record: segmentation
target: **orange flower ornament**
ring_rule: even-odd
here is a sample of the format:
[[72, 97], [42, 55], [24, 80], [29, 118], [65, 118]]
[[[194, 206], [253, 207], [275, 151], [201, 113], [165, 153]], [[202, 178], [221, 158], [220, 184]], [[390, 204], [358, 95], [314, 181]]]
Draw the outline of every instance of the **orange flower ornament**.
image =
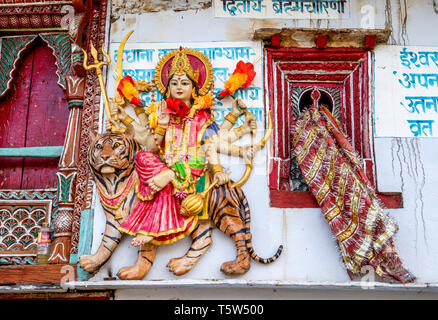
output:
[[122, 96], [129, 100], [130, 103], [135, 105], [138, 107], [144, 107], [145, 105], [144, 101], [143, 100], [139, 98], [139, 94], [136, 88], [133, 80], [131, 76], [127, 75], [121, 80], [117, 88], [118, 93]]
[[197, 96], [199, 97], [195, 98], [194, 104], [198, 106], [196, 107], [200, 110], [204, 109], [208, 109], [213, 106], [213, 99], [211, 95], [209, 94], [207, 94], [203, 96]]
[[226, 88], [220, 92], [217, 97], [220, 100], [224, 98], [228, 95], [233, 95], [235, 91], [241, 88], [245, 89], [249, 87], [253, 80], [256, 74], [254, 70], [254, 66], [251, 62], [244, 63], [243, 61], [239, 61], [236, 66], [235, 70], [228, 80], [226, 81], [224, 87]]

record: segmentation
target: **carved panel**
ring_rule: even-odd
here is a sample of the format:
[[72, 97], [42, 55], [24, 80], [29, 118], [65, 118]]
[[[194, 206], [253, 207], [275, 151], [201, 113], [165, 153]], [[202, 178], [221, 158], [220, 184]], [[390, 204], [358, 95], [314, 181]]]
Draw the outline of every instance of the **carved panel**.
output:
[[71, 47], [68, 34], [66, 33], [50, 33], [48, 34], [40, 34], [41, 39], [45, 42], [52, 51], [56, 59], [57, 73], [58, 79], [58, 83], [64, 90], [66, 87], [66, 77], [70, 67], [71, 61]]
[[10, 87], [13, 79], [13, 75], [17, 67], [17, 63], [23, 55], [23, 54], [32, 42], [36, 37], [35, 35], [27, 35], [23, 36], [20, 36], [4, 38], [0, 39], [1, 43], [0, 60], [0, 97], [2, 97]]
[[[77, 164], [76, 191], [72, 228], [71, 249], [72, 254], [77, 253], [78, 251], [80, 224], [80, 219], [82, 211], [91, 207], [92, 200], [93, 184], [90, 178], [90, 174], [87, 160], [88, 148], [90, 143], [89, 130], [98, 130], [100, 98], [101, 92], [98, 79], [94, 69], [86, 72], [85, 80], [84, 101], [83, 105], [80, 142], [78, 160]], [[97, 47], [101, 46], [105, 39], [105, 29], [107, 10], [107, 1], [102, 0], [98, 4], [98, 8], [94, 10], [89, 22], [88, 31], [89, 38], [85, 42], [87, 46], [87, 54], [90, 55], [89, 44], [91, 42]]]
[[[318, 87], [320, 91], [325, 91], [329, 94], [333, 101], [333, 108], [332, 113], [336, 118], [342, 122], [342, 113], [343, 113], [342, 109], [341, 92], [340, 88], [334, 87]], [[313, 86], [293, 86], [292, 89], [291, 101], [291, 105], [293, 112], [293, 118], [297, 117], [300, 112], [298, 106], [299, 108], [299, 101], [302, 94], [307, 91], [313, 89]]]
[[[309, 197], [296, 203], [285, 203], [284, 199], [291, 199], [294, 192], [306, 194], [306, 187], [301, 183], [300, 174], [291, 154], [290, 146], [291, 140], [289, 129], [298, 111], [293, 105], [294, 98], [296, 107], [300, 92], [294, 91], [294, 87], [305, 87], [316, 86], [326, 91], [333, 101], [333, 114], [340, 122], [348, 136], [351, 137], [351, 142], [362, 158], [364, 162], [368, 161], [370, 170], [366, 170], [369, 180], [375, 183], [374, 160], [372, 142], [369, 138], [372, 132], [369, 120], [370, 108], [370, 79], [369, 66], [372, 56], [367, 50], [347, 48], [338, 49], [328, 48], [323, 50], [315, 49], [282, 48], [278, 49], [268, 48], [266, 51], [268, 92], [269, 104], [273, 112], [274, 129], [272, 139], [272, 155], [269, 166], [270, 167], [269, 186], [271, 194], [276, 196], [271, 198], [271, 205], [283, 207], [313, 207], [313, 204], [308, 202]], [[287, 164], [289, 176], [284, 174]]]
[[58, 83], [62, 89], [66, 89], [66, 81], [65, 79], [71, 64], [71, 47], [68, 35], [67, 33], [49, 33], [47, 34], [31, 35], [4, 37], [0, 39], [1, 43], [0, 60], [0, 97], [4, 96], [10, 88], [13, 81], [15, 72], [18, 65], [25, 52], [31, 47], [35, 39], [39, 37], [44, 41], [51, 50], [56, 60]]
[[19, 1], [15, 1], [14, 5], [6, 5], [0, 6], [0, 29], [30, 29], [53, 28], [60, 28], [63, 16], [67, 13], [63, 8], [67, 5], [71, 5], [71, 1], [52, 1], [45, 5], [41, 5], [41, 0], [39, 4], [26, 2], [28, 3], [19, 3]]
[[36, 256], [36, 247], [38, 230], [42, 223], [46, 222], [50, 223], [56, 214], [56, 190], [47, 190], [43, 191], [0, 191], [0, 264], [34, 264]]

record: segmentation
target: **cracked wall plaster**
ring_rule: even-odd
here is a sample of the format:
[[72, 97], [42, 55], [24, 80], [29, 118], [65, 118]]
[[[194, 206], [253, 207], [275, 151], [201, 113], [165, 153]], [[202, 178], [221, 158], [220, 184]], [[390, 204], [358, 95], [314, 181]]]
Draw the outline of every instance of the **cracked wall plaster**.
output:
[[113, 20], [117, 20], [121, 15], [128, 14], [139, 14], [149, 12], [149, 13], [156, 12], [171, 10], [177, 12], [181, 11], [205, 9], [210, 8], [212, 4], [211, 0], [113, 0], [111, 5], [112, 9], [111, 16]]

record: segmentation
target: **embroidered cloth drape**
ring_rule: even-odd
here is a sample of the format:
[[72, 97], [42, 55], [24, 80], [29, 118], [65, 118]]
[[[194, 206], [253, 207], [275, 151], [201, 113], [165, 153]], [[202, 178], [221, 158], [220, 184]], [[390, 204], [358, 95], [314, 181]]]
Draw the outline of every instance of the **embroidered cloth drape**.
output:
[[[355, 275], [359, 275], [363, 266], [371, 265], [377, 274], [385, 278], [392, 278], [395, 270], [401, 271], [402, 277], [408, 277], [409, 273], [402, 267], [402, 263], [395, 252], [392, 238], [398, 230], [396, 223], [388, 217], [379, 201], [376, 192], [364, 173], [358, 156], [337, 122], [327, 108], [312, 106], [292, 124], [292, 149], [308, 186], [318, 203], [326, 220], [338, 243], [346, 269]], [[391, 268], [384, 260], [384, 253], [389, 250], [392, 254]]]

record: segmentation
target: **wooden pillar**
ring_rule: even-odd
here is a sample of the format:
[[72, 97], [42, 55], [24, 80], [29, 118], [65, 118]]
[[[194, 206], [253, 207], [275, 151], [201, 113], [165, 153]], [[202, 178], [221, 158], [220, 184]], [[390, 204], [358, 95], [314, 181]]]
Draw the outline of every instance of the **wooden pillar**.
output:
[[69, 37], [71, 44], [71, 65], [69, 73], [66, 77], [66, 94], [69, 106], [70, 112], [66, 136], [63, 151], [59, 163], [57, 177], [58, 181], [57, 195], [58, 199], [58, 213], [54, 222], [55, 239], [52, 245], [51, 254], [48, 261], [50, 264], [69, 263], [73, 231], [74, 209], [77, 197], [76, 192], [75, 193], [79, 167], [79, 149], [81, 137], [82, 110], [84, 103], [85, 79], [85, 73], [82, 66], [83, 56], [81, 49], [82, 43], [82, 35], [88, 22], [89, 14], [91, 10], [91, 1], [85, 1], [77, 0], [72, 2], [75, 9], [75, 18], [69, 26]]
[[57, 174], [58, 182], [58, 188], [57, 192], [58, 202], [58, 213], [54, 222], [55, 240], [52, 246], [52, 251], [49, 259], [49, 263], [68, 263], [70, 254], [72, 230], [73, 213], [75, 194], [75, 190], [74, 186], [76, 181], [78, 148], [81, 129], [81, 121], [84, 90], [84, 78], [76, 76], [68, 76], [66, 79], [66, 91], [69, 104], [70, 113], [66, 137], [62, 154], [59, 163], [59, 170]]

